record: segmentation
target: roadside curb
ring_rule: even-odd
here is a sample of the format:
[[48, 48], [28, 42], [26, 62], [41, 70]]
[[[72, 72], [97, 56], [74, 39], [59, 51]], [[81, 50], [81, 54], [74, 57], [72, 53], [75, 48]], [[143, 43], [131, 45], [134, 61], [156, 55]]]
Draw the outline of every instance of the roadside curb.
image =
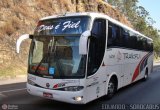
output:
[[160, 62], [154, 62], [154, 64], [152, 65], [156, 66], [160, 65]]
[[26, 82], [27, 80], [27, 75], [19, 75], [13, 78], [11, 77], [0, 78], [0, 85], [4, 85], [17, 83]]

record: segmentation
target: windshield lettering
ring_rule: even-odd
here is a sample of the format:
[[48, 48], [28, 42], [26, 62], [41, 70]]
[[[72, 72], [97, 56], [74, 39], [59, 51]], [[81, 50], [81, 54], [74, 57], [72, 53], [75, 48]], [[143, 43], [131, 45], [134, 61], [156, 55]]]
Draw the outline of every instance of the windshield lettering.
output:
[[[74, 29], [78, 28], [81, 21], [76, 22], [76, 23], [71, 21], [67, 21], [63, 23], [62, 30], [63, 31], [67, 29], [73, 29], [76, 28]], [[61, 24], [60, 22], [59, 24], [54, 27], [54, 25], [48, 25], [50, 26], [43, 25], [39, 26], [37, 30], [39, 31], [37, 32], [40, 32], [46, 30], [50, 30], [55, 29], [56, 30], [60, 28]]]
[[70, 21], [67, 21], [63, 23], [63, 27], [62, 31], [63, 31], [68, 28], [75, 28], [75, 29], [79, 27], [80, 21], [79, 21], [75, 23]]
[[52, 25], [47, 26], [43, 25], [40, 25], [42, 26], [38, 27], [37, 31], [38, 29], [38, 32], [40, 32], [44, 30], [51, 30], [55, 27]]
[[88, 30], [88, 28], [89, 18], [87, 17], [67, 17], [65, 18], [58, 18], [46, 20], [39, 21], [39, 22], [35, 30], [34, 34], [37, 35], [66, 35], [81, 34], [86, 30]]

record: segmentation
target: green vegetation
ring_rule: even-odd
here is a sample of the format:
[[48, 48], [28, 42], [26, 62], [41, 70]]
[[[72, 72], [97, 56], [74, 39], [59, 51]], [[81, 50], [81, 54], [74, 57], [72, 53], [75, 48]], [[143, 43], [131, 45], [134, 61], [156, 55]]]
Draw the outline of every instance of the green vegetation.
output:
[[122, 13], [126, 16], [133, 26], [135, 30], [136, 30], [153, 39], [154, 41], [154, 48], [156, 60], [160, 55], [160, 33], [159, 35], [160, 30], [158, 30], [152, 26], [154, 25], [152, 24], [156, 23], [150, 16], [148, 11], [146, 11], [144, 7], [140, 6], [137, 5], [138, 1], [139, 0], [108, 0], [109, 4], [110, 4], [114, 6]]

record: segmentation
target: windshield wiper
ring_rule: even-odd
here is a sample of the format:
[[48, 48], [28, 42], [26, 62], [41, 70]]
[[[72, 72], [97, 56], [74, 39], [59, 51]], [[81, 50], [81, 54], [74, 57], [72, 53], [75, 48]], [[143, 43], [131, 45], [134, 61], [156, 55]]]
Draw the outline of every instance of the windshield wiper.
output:
[[47, 55], [44, 56], [38, 65], [35, 71], [35, 73], [38, 73], [38, 70], [42, 63], [43, 63], [44, 59], [48, 57], [49, 56], [49, 52], [48, 51]]
[[[49, 61], [50, 57], [50, 52], [52, 52], [52, 48], [54, 47], [54, 35], [51, 43], [51, 46], [48, 46], [48, 52], [44, 55], [42, 59], [38, 65], [35, 71], [35, 73], [38, 73], [38, 70], [40, 66], [43, 62], [46, 58], [48, 60], [46, 61], [48, 64], [47, 68], [48, 67], [50, 67], [50, 59]], [[47, 55], [46, 56], [46, 54], [47, 54]]]

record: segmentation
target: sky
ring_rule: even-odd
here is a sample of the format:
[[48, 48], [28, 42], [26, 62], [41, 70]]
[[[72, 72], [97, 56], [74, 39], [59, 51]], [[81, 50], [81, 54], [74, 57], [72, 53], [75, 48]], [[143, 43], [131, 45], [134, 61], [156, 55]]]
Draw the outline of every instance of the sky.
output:
[[143, 6], [146, 10], [147, 11], [149, 12], [151, 18], [155, 21], [157, 22], [153, 25], [153, 26], [159, 30], [160, 30], [160, 11], [159, 13], [160, 9], [160, 0], [137, 0], [139, 1], [138, 5]]

